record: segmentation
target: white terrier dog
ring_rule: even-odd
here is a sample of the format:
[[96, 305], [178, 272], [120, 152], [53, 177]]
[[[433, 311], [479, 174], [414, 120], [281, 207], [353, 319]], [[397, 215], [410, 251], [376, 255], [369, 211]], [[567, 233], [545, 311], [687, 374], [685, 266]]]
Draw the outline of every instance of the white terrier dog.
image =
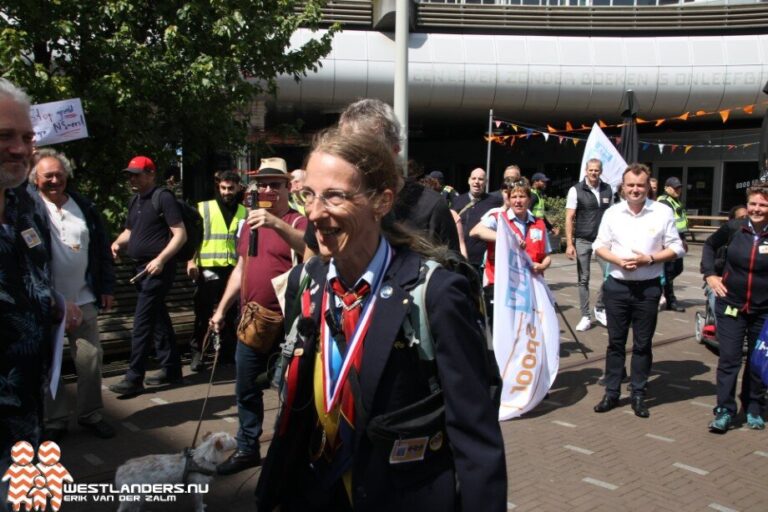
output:
[[[203, 436], [203, 442], [192, 452], [188, 462], [185, 453], [153, 455], [130, 459], [116, 470], [115, 485], [118, 491], [125, 485], [134, 486], [152, 484], [203, 484], [206, 489], [216, 471], [216, 466], [228, 458], [226, 453], [233, 450], [237, 447], [236, 440], [224, 431], [213, 434], [209, 432]], [[141, 511], [147, 491], [141, 490], [132, 496], [135, 501], [122, 501], [117, 512]], [[196, 512], [205, 511], [204, 493], [198, 492], [194, 496]]]

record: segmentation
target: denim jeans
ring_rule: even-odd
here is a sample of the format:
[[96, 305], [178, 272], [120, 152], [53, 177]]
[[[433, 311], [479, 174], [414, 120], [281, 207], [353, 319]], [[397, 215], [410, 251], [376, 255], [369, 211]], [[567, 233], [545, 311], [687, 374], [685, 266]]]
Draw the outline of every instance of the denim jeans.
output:
[[[591, 242], [585, 239], [576, 238], [574, 244], [576, 252], [577, 262], [577, 277], [581, 316], [584, 317], [590, 317], [589, 285], [591, 269], [590, 264], [593, 251]], [[596, 301], [596, 305], [599, 309], [603, 307], [603, 298], [602, 275], [600, 275], [601, 285], [598, 290]]]
[[259, 439], [263, 431], [262, 426], [264, 415], [263, 390], [257, 379], [261, 374], [266, 373], [269, 354], [263, 354], [256, 351], [241, 342], [237, 342], [235, 353], [236, 375], [236, 398], [239, 421], [239, 429], [236, 437], [239, 450], [248, 453], [259, 453]]

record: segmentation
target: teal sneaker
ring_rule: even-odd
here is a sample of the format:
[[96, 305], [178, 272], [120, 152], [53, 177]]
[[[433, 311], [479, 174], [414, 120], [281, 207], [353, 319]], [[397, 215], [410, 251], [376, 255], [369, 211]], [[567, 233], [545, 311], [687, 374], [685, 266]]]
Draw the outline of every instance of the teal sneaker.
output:
[[754, 415], [750, 413], [747, 413], [747, 424], [748, 428], [755, 430], [765, 430], [765, 422], [761, 415]]
[[716, 416], [714, 420], [709, 424], [709, 431], [713, 433], [723, 434], [727, 432], [731, 426], [732, 422], [732, 414], [725, 409], [721, 408], [716, 410]]

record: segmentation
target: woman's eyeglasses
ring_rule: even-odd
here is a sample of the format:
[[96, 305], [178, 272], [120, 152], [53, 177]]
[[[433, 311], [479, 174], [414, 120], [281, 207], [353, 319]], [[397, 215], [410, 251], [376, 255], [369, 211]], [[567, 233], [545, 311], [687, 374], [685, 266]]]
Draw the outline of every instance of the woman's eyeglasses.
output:
[[356, 196], [366, 194], [365, 192], [357, 192], [351, 193], [340, 190], [328, 190], [321, 194], [317, 194], [311, 189], [304, 188], [297, 193], [298, 199], [302, 206], [311, 207], [316, 200], [319, 200], [325, 209], [339, 207], [350, 201]]

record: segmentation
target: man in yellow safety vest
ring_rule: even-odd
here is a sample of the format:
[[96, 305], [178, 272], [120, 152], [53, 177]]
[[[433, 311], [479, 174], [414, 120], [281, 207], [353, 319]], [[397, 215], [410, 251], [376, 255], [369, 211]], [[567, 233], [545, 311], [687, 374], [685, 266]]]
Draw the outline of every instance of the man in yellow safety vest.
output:
[[[240, 176], [234, 172], [226, 171], [218, 175], [214, 199], [199, 202], [197, 206], [203, 221], [204, 233], [201, 246], [197, 254], [187, 265], [187, 273], [197, 284], [194, 303], [195, 309], [195, 322], [193, 338], [190, 343], [191, 355], [190, 369], [196, 372], [204, 370], [202, 349], [210, 318], [222, 295], [230, 274], [237, 262], [236, 241], [239, 225], [247, 217], [247, 209], [236, 200], [240, 189]], [[236, 313], [234, 307], [221, 333], [221, 357], [224, 361], [233, 360], [236, 339], [234, 330]]]
[[[681, 200], [682, 188], [682, 182], [676, 177], [671, 177], [666, 180], [664, 188], [664, 194], [660, 195], [657, 200], [671, 208], [674, 215], [675, 226], [682, 241], [686, 254], [688, 249], [685, 239], [685, 235], [688, 231], [688, 221], [685, 207]], [[682, 273], [684, 267], [683, 262], [683, 256], [664, 264], [664, 271], [663, 294], [666, 301], [666, 309], [678, 312], [684, 312], [685, 308], [678, 302], [674, 292], [674, 288], [673, 283], [674, 279]]]

